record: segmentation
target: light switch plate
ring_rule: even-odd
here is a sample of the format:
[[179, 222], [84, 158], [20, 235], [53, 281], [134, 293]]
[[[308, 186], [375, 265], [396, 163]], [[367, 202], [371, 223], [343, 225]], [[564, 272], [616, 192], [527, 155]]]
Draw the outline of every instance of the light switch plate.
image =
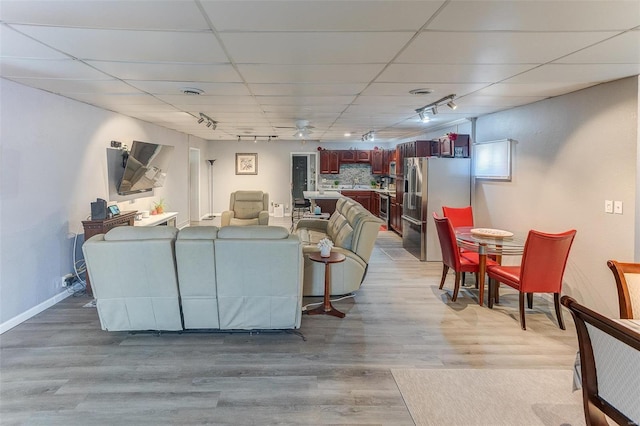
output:
[[623, 205], [622, 201], [614, 201], [614, 213], [617, 214], [622, 214], [623, 212]]
[[613, 213], [613, 201], [611, 200], [605, 200], [605, 213]]

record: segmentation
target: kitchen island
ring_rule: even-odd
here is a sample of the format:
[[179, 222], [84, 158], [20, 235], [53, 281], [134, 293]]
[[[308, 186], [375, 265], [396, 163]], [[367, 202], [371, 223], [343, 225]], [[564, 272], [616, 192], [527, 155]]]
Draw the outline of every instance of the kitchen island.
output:
[[319, 191], [303, 191], [304, 198], [309, 199], [311, 203], [311, 208], [313, 212], [316, 206], [320, 207], [322, 212], [331, 214], [335, 211], [337, 199], [344, 197], [340, 192], [336, 191], [325, 190], [321, 192]]

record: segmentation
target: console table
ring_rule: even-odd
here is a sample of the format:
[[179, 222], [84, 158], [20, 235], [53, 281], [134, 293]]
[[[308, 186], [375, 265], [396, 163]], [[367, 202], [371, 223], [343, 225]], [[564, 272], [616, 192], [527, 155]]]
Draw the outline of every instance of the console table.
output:
[[[85, 241], [97, 234], [103, 234], [107, 232], [111, 229], [118, 226], [133, 226], [137, 211], [126, 211], [110, 218], [82, 221], [84, 229], [84, 241]], [[85, 272], [86, 278], [86, 291], [89, 296], [93, 296], [90, 283], [88, 271]]]
[[157, 226], [159, 225], [176, 226], [176, 219], [178, 215], [178, 212], [167, 212], [155, 215], [151, 215], [148, 217], [135, 220], [134, 226]]

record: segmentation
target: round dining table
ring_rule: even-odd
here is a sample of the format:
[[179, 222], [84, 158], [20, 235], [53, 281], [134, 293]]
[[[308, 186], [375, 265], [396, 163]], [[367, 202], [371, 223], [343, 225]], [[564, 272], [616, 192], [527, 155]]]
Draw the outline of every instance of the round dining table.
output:
[[[466, 227], [458, 227], [454, 229], [458, 246], [464, 250], [478, 252], [479, 265], [478, 276], [479, 298], [478, 302], [481, 307], [483, 305], [486, 268], [486, 262], [488, 254], [495, 258], [496, 262], [500, 264], [502, 260], [502, 256], [509, 255], [522, 255], [523, 253], [527, 234], [513, 233], [509, 231], [488, 228]], [[489, 307], [492, 308], [495, 295], [490, 294], [488, 300]]]

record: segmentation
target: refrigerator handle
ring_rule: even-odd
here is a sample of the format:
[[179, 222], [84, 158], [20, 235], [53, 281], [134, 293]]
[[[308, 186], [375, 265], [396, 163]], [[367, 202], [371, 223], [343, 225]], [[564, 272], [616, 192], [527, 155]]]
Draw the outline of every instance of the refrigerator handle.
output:
[[419, 225], [423, 224], [418, 220], [409, 216], [403, 215], [400, 218], [407, 221], [415, 225]]

